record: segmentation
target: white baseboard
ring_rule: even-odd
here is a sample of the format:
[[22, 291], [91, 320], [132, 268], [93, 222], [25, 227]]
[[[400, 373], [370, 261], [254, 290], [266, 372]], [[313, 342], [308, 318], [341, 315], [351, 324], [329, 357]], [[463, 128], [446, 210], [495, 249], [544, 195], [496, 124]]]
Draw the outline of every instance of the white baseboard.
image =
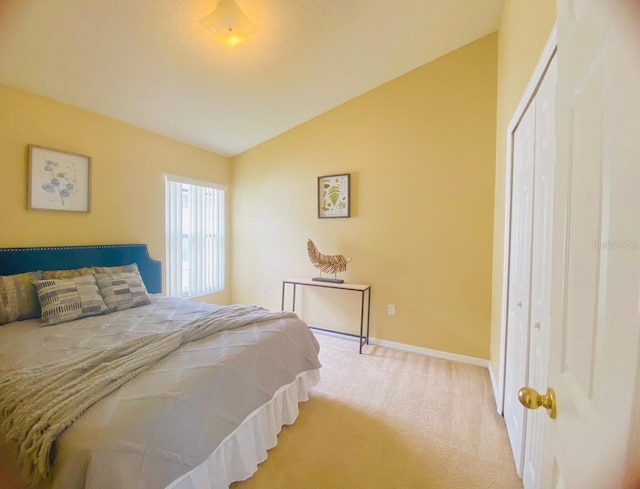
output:
[[348, 334], [335, 332], [326, 330], [310, 325], [309, 326], [313, 331], [315, 333], [324, 335], [338, 338], [350, 341], [359, 342], [359, 337], [355, 335]]
[[370, 338], [369, 344], [386, 347], [419, 354], [451, 361], [461, 363], [488, 368], [489, 366], [489, 360], [441, 351], [407, 344], [374, 338]]
[[[370, 337], [369, 340], [370, 345], [375, 345], [428, 356], [456, 362], [478, 366], [490, 369], [490, 364], [489, 360], [431, 349], [417, 346]], [[356, 336], [349, 336], [342, 334], [314, 328], [313, 326], [309, 326], [313, 328], [314, 333], [322, 334], [349, 340], [357, 342], [360, 339]]]
[[492, 363], [489, 362], [488, 368], [490, 379], [495, 400], [498, 414], [502, 415], [501, 404], [498, 393], [498, 386], [497, 381], [493, 367]]

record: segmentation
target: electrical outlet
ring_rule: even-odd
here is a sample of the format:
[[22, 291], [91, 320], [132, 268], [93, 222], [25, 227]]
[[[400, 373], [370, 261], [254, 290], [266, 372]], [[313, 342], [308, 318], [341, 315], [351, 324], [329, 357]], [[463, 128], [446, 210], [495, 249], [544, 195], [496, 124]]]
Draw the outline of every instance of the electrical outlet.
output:
[[262, 295], [263, 297], [267, 297], [268, 293], [267, 288], [265, 287], [263, 288], [262, 289]]
[[388, 314], [391, 315], [395, 315], [396, 313], [396, 306], [392, 304], [388, 305]]

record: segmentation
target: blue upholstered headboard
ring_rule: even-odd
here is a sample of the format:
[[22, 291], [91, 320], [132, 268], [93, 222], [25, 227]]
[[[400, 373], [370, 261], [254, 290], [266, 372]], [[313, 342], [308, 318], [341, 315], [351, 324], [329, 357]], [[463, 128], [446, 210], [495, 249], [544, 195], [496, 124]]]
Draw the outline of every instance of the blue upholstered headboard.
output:
[[125, 244], [121, 245], [101, 245], [15, 248], [0, 248], [0, 275], [9, 275], [31, 271], [42, 270], [54, 270], [71, 269], [94, 266], [115, 266], [136, 263], [144, 281], [147, 289], [151, 293], [160, 293], [162, 289], [162, 275], [161, 262], [151, 259], [146, 244]]

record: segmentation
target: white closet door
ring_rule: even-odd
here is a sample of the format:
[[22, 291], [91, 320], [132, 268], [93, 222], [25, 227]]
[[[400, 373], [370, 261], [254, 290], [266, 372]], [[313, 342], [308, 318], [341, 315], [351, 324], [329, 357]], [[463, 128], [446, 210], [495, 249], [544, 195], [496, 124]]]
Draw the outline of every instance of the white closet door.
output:
[[[551, 293], [553, 213], [554, 172], [556, 160], [556, 120], [557, 54], [551, 62], [536, 95], [535, 159], [533, 205], [533, 222], [531, 276], [531, 310], [528, 360], [529, 364], [527, 385], [536, 389], [540, 392], [546, 392], [548, 371], [551, 318]], [[527, 413], [525, 428], [525, 445], [523, 479], [525, 489], [540, 489], [543, 458], [544, 430], [548, 418], [544, 409]]]
[[535, 99], [529, 106], [514, 133], [513, 140], [513, 167], [510, 254], [506, 358], [504, 415], [518, 473], [522, 475], [526, 415], [524, 407], [518, 401], [517, 392], [527, 382], [527, 361], [529, 350], [529, 328], [532, 234], [534, 164], [535, 158], [535, 136], [536, 104]]

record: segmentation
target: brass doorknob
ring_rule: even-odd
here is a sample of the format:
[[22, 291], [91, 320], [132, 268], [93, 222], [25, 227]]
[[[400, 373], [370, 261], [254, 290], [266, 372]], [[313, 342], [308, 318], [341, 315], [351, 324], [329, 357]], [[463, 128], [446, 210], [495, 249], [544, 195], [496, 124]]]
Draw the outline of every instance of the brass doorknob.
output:
[[532, 388], [528, 387], [523, 387], [518, 392], [518, 399], [523, 406], [528, 409], [535, 409], [542, 407], [546, 408], [549, 416], [551, 419], [555, 419], [557, 414], [556, 398], [554, 390], [552, 388], [548, 388], [546, 394], [542, 395]]

